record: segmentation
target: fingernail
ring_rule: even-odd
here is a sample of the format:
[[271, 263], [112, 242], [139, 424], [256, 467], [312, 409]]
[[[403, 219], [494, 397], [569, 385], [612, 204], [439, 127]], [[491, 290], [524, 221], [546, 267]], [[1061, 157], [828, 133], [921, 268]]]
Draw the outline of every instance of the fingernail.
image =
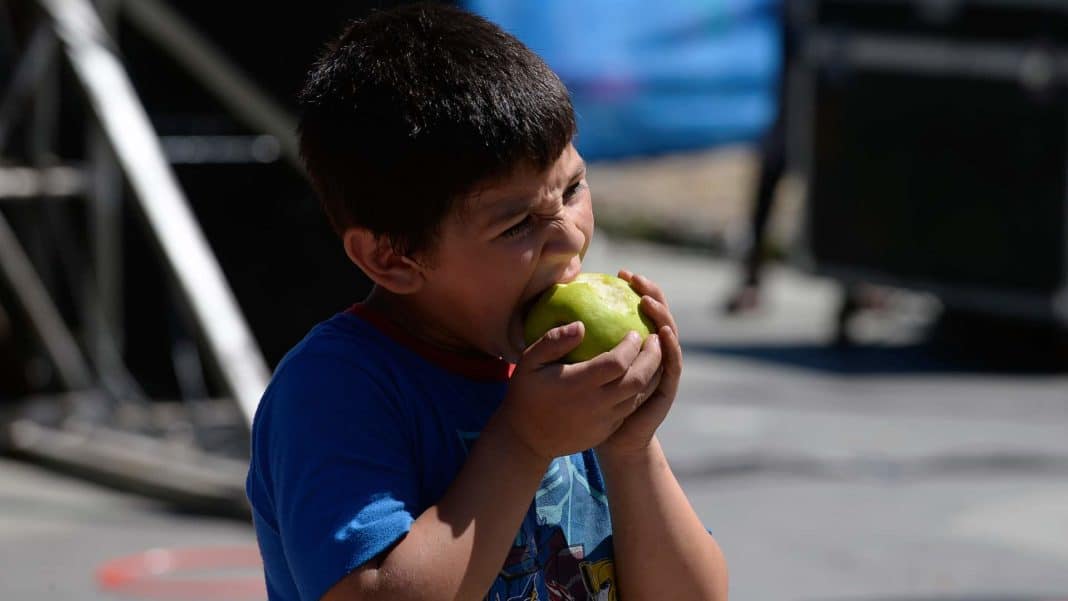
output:
[[561, 335], [567, 337], [573, 336], [577, 334], [580, 326], [580, 322], [573, 322], [566, 325], [561, 328]]

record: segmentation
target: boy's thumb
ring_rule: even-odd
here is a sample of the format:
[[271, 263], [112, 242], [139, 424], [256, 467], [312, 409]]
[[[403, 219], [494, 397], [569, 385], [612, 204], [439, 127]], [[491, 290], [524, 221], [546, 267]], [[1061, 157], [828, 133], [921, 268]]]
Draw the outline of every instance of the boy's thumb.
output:
[[560, 359], [569, 352], [578, 346], [584, 335], [584, 325], [580, 320], [551, 329], [527, 348], [524, 354], [525, 359], [535, 365], [542, 365], [552, 363]]

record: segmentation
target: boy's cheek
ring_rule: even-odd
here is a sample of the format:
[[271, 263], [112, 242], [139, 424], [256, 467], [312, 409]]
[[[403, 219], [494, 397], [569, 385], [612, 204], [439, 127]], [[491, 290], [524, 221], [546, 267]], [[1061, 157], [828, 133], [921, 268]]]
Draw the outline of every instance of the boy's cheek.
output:
[[579, 254], [580, 258], [584, 260], [592, 239], [595, 232], [595, 227], [593, 222], [592, 213], [590, 219], [590, 225], [588, 228], [584, 228], [583, 231], [585, 238], [585, 243]]

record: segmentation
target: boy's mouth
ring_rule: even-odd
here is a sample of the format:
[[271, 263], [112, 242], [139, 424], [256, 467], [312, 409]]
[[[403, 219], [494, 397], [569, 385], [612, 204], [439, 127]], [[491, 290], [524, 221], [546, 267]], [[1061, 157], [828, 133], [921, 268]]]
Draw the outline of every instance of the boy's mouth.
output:
[[521, 303], [520, 308], [521, 314], [524, 321], [533, 307], [543, 295], [555, 285], [569, 282], [573, 280], [578, 276], [577, 270], [574, 274], [569, 274], [569, 277], [553, 281], [534, 292], [531, 296]]
[[555, 279], [545, 286], [537, 290], [533, 293], [526, 300], [522, 301], [519, 307], [521, 322], [525, 324], [527, 317], [534, 306], [543, 295], [554, 286], [558, 284], [568, 283], [576, 278], [582, 270], [577, 269], [572, 272], [565, 272], [563, 278]]
[[520, 350], [525, 347], [525, 337], [522, 331], [526, 323], [527, 317], [534, 306], [543, 295], [556, 284], [566, 283], [575, 279], [581, 271], [581, 259], [577, 265], [571, 265], [566, 270], [543, 287], [539, 288], [528, 297], [520, 302], [518, 309], [518, 323], [520, 330], [514, 334], [521, 339], [515, 341], [521, 345]]

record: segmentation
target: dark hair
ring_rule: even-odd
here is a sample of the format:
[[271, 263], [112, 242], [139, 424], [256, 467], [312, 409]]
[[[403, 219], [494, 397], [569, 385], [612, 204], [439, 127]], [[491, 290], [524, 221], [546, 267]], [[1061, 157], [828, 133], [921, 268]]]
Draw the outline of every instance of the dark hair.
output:
[[351, 23], [313, 66], [300, 97], [303, 112], [299, 127], [301, 152], [308, 174], [335, 232], [357, 224], [388, 238], [398, 252], [409, 255], [432, 250], [440, 225], [459, 200], [481, 182], [508, 174], [522, 165], [544, 170], [556, 160], [575, 135], [575, 116], [566, 88], [546, 64], [518, 40], [485, 19], [451, 6], [422, 3], [375, 13]]

